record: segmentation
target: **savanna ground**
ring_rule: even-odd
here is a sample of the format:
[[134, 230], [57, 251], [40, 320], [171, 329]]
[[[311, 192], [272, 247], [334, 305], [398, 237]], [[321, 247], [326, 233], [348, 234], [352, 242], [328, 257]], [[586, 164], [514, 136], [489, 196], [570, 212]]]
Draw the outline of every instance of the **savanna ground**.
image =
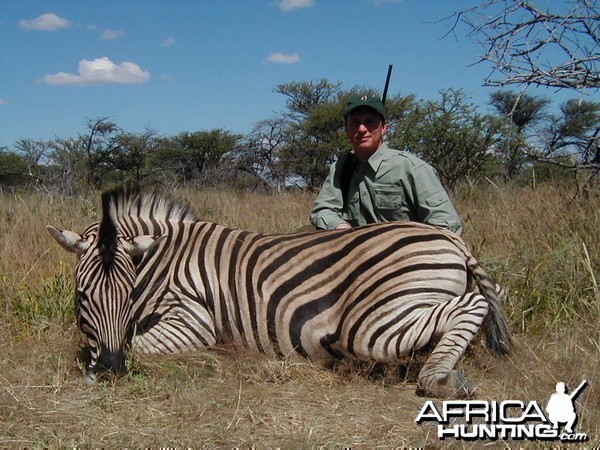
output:
[[[415, 420], [426, 399], [414, 395], [419, 360], [380, 372], [366, 365], [348, 364], [331, 371], [295, 358], [275, 360], [258, 355], [238, 353], [226, 348], [167, 358], [130, 358], [131, 374], [125, 378], [91, 387], [84, 385], [80, 357], [83, 340], [75, 325], [73, 309], [73, 271], [76, 258], [60, 249], [45, 230], [46, 223], [80, 232], [99, 215], [99, 195], [73, 199], [41, 194], [1, 194], [0, 207], [0, 448], [106, 447], [310, 448], [481, 447], [482, 442], [438, 440], [433, 424], [416, 425]], [[536, 401], [544, 407], [559, 380], [572, 389], [585, 378], [590, 383], [575, 402], [579, 418], [576, 429], [591, 437], [583, 446], [596, 448], [600, 443], [600, 295], [597, 282], [600, 263], [600, 194], [594, 190], [587, 196], [575, 197], [573, 189], [541, 186], [536, 189], [487, 186], [480, 188], [465, 187], [453, 194], [465, 227], [464, 237], [486, 268], [509, 292], [507, 311], [516, 342], [514, 353], [508, 358], [494, 358], [476, 341], [458, 365], [476, 389], [476, 399]], [[192, 202], [201, 218], [233, 227], [266, 232], [290, 232], [305, 224], [314, 194], [257, 195], [186, 190], [176, 194]], [[498, 441], [485, 443], [495, 447], [564, 447], [560, 442]]]

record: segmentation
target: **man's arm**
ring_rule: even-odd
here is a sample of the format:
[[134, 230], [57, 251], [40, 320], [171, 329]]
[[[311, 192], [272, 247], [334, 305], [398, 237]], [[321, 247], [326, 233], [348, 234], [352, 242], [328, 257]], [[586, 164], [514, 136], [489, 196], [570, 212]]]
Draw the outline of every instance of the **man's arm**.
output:
[[341, 169], [343, 166], [343, 157], [335, 163], [331, 165], [329, 174], [325, 180], [317, 197], [310, 215], [311, 222], [316, 228], [326, 230], [350, 228], [350, 225], [342, 219], [343, 209], [343, 198], [340, 186], [341, 184]]
[[408, 174], [409, 186], [407, 190], [419, 219], [419, 221], [432, 225], [444, 227], [449, 229], [458, 235], [462, 234], [462, 225], [458, 214], [453, 205], [449, 196], [440, 181], [435, 169], [426, 163], [422, 163], [414, 166], [412, 171]]

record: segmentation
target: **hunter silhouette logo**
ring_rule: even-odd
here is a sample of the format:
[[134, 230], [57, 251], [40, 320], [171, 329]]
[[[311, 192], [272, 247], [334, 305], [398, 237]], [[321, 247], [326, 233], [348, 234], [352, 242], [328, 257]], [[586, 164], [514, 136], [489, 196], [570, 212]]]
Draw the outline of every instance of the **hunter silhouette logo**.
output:
[[[588, 440], [587, 434], [573, 431], [578, 418], [574, 402], [589, 382], [584, 379], [571, 393], [567, 393], [567, 387], [563, 381], [556, 384], [556, 392], [551, 395], [544, 412], [536, 401], [525, 402], [518, 400], [493, 401], [475, 400], [457, 400], [443, 401], [440, 407], [432, 401], [426, 401], [416, 419], [417, 424], [428, 421], [437, 422], [437, 434], [439, 439], [453, 438], [459, 440], [505, 439], [526, 440], [559, 440], [563, 442], [582, 442]], [[563, 431], [559, 430], [563, 424]]]
[[557, 383], [556, 388], [556, 392], [551, 397], [546, 407], [548, 418], [553, 423], [553, 429], [558, 429], [560, 423], [566, 423], [565, 431], [570, 434], [574, 434], [573, 427], [577, 420], [577, 416], [573, 402], [582, 390], [587, 384], [587, 380], [583, 380], [581, 384], [570, 394], [566, 394], [566, 388], [565, 383], [561, 382]]

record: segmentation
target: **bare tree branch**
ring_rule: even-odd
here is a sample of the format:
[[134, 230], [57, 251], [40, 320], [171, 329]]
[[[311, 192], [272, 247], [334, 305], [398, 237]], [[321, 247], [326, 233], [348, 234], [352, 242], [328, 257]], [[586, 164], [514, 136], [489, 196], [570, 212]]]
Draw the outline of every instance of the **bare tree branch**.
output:
[[[486, 61], [493, 65], [492, 71], [485, 80], [485, 85], [490, 86], [502, 87], [509, 85], [533, 85], [569, 89], [600, 88], [600, 74], [598, 68], [600, 57], [600, 10], [597, 0], [573, 0], [568, 3], [569, 9], [560, 11], [543, 10], [535, 6], [535, 1], [505, 0], [488, 0], [479, 5], [456, 13], [448, 19], [453, 18], [452, 32], [457, 27], [459, 22], [464, 23], [470, 28], [469, 35], [477, 40], [485, 50], [479, 62]], [[548, 2], [548, 7], [561, 8], [555, 4]]]

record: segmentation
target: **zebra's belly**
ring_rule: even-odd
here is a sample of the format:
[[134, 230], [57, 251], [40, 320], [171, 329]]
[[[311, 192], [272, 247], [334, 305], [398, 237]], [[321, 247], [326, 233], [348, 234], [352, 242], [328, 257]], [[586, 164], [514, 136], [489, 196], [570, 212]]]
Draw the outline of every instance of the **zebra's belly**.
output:
[[422, 347], [435, 337], [428, 329], [434, 309], [464, 293], [465, 285], [460, 283], [441, 283], [437, 292], [415, 292], [419, 289], [409, 293], [399, 290], [365, 299], [351, 296], [345, 301], [323, 310], [316, 314], [310, 313], [319, 308], [307, 309], [305, 316], [298, 315], [287, 322], [287, 326], [278, 331], [278, 344], [281, 354], [297, 353], [316, 361], [325, 362], [349, 357], [364, 360], [389, 361], [395, 360], [405, 354]]

